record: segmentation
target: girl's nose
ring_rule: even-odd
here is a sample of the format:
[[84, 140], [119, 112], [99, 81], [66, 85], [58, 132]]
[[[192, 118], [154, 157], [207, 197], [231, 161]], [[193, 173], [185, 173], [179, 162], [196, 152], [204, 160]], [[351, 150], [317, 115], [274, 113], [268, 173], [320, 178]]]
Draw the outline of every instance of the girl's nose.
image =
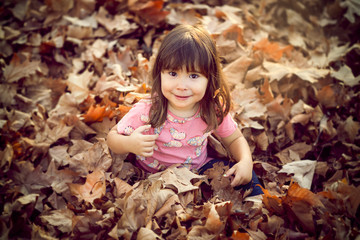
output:
[[188, 89], [187, 84], [188, 86], [188, 82], [185, 76], [182, 77], [181, 76], [178, 80], [176, 88], [177, 86], [177, 89], [181, 90], [185, 90]]

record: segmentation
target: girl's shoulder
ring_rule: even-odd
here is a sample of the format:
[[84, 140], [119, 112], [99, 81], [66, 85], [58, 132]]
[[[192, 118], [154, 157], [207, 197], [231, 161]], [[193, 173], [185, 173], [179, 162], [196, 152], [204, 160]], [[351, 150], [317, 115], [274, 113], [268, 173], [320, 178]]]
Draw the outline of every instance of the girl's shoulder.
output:
[[137, 110], [141, 110], [150, 109], [150, 108], [152, 104], [152, 102], [150, 98], [144, 98], [142, 99], [138, 102], [133, 105], [134, 110], [136, 108]]

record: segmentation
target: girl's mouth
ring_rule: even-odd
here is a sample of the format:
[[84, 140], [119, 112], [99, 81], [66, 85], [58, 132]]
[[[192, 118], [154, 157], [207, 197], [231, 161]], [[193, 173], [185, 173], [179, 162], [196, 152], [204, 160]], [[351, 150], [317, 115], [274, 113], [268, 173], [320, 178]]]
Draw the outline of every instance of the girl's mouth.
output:
[[175, 95], [176, 98], [180, 100], [185, 100], [189, 98], [191, 96], [183, 96]]

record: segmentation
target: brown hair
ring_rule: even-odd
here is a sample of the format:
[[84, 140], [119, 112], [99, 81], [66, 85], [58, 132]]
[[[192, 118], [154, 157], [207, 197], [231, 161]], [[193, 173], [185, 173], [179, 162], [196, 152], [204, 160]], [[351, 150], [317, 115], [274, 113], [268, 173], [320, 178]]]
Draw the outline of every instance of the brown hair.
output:
[[207, 89], [203, 98], [200, 102], [201, 116], [208, 126], [206, 131], [216, 129], [230, 109], [231, 101], [229, 90], [225, 82], [220, 62], [215, 43], [207, 32], [202, 28], [198, 26], [184, 25], [179, 25], [166, 35], [158, 51], [152, 71], [152, 92], [151, 90], [152, 104], [149, 116], [149, 123], [153, 127], [159, 127], [165, 122], [167, 115], [167, 107], [168, 103], [161, 90], [161, 72], [165, 70], [178, 70], [185, 66], [187, 71], [200, 71], [208, 80]]

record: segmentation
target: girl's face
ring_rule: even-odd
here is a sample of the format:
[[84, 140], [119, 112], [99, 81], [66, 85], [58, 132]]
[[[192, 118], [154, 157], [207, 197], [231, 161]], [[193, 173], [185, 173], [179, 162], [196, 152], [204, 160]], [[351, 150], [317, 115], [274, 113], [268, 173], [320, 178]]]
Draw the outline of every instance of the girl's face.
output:
[[168, 109], [174, 114], [180, 117], [190, 117], [194, 115], [197, 111], [199, 106], [199, 102], [204, 96], [207, 88], [208, 80], [206, 77], [199, 72], [188, 72], [184, 66], [181, 70], [163, 70], [161, 73], [161, 91], [164, 96], [168, 101]]

